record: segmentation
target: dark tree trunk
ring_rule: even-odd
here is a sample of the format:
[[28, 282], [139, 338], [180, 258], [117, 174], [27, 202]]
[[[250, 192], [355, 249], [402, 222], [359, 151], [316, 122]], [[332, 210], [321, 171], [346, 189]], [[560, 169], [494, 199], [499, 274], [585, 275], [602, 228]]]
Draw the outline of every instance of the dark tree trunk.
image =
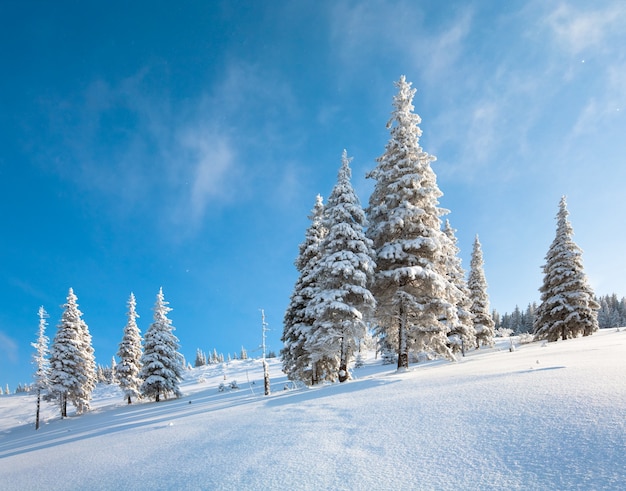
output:
[[266, 396], [271, 394], [270, 387], [270, 382], [268, 365], [265, 359], [263, 359], [264, 380], [264, 392]]
[[340, 361], [339, 368], [339, 381], [340, 383], [344, 382], [349, 379], [349, 375], [347, 365], [347, 348], [345, 345], [345, 338], [342, 338], [341, 345]]
[[406, 316], [402, 305], [401, 303], [399, 311], [399, 317], [400, 319], [398, 335], [398, 360], [397, 369], [400, 370], [404, 369], [408, 369], [409, 365], [408, 358], [406, 324]]
[[347, 363], [343, 362], [339, 364], [339, 383], [344, 382], [349, 379], [349, 376], [347, 368]]
[[60, 401], [61, 409], [61, 417], [63, 418], [67, 417], [67, 395], [68, 394], [65, 393], [61, 394], [61, 403]]
[[129, 394], [127, 398], [127, 403], [130, 404], [131, 404], [131, 397]]
[[37, 398], [36, 417], [36, 430], [40, 429], [39, 428], [40, 418], [40, 407], [41, 393], [41, 389], [37, 389]]

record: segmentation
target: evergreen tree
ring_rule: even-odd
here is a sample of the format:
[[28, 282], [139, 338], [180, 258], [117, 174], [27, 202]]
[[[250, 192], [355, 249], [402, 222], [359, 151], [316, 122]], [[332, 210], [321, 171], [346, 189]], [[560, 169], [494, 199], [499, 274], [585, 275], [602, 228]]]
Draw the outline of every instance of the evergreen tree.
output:
[[384, 154], [377, 159], [378, 166], [367, 175], [377, 181], [367, 211], [369, 226], [367, 235], [373, 242], [377, 267], [372, 289], [378, 305], [375, 314], [378, 333], [384, 338], [386, 345], [396, 345], [398, 369], [409, 367], [409, 351], [418, 352], [423, 351], [454, 358], [447, 344], [448, 325], [454, 325], [461, 293], [448, 279], [446, 251], [449, 240], [442, 231], [440, 217], [448, 212], [438, 207], [438, 199], [442, 194], [437, 185], [436, 176], [429, 164], [436, 158], [423, 151], [419, 144], [421, 118], [413, 112], [414, 91], [403, 75], [396, 84], [398, 92], [394, 99], [392, 116], [387, 125], [390, 130], [390, 138]]
[[515, 333], [520, 332], [523, 328], [523, 315], [518, 305], [516, 305], [514, 310], [512, 314], [511, 313], [510, 327]]
[[515, 332], [518, 334], [521, 333], [528, 333], [533, 331], [533, 326], [536, 315], [536, 307], [537, 309], [536, 303], [529, 303], [525, 312], [523, 316], [522, 326], [520, 330]]
[[495, 323], [490, 314], [489, 298], [487, 292], [487, 284], [484, 272], [484, 263], [482, 249], [478, 236], [476, 235], [471, 258], [470, 271], [468, 281], [468, 287], [470, 291], [471, 304], [470, 308], [473, 318], [474, 327], [476, 335], [476, 347], [494, 345]]
[[600, 306], [598, 313], [598, 320], [599, 328], [603, 329], [611, 327], [611, 315], [612, 311], [605, 297], [601, 297], [598, 299], [596, 299]]
[[494, 329], [498, 329], [502, 327], [502, 317], [500, 314], [496, 309], [492, 309], [492, 315], [491, 313], [492, 318], [494, 321]]
[[141, 394], [140, 391], [142, 380], [139, 375], [141, 370], [142, 342], [140, 331], [135, 320], [140, 316], [136, 312], [136, 302], [134, 294], [131, 292], [128, 302], [127, 322], [124, 328], [122, 340], [120, 342], [117, 355], [120, 361], [116, 368], [116, 374], [119, 385], [128, 403], [132, 404], [132, 398], [139, 398]]
[[198, 348], [196, 352], [196, 357], [194, 363], [194, 367], [199, 367], [203, 366], [207, 364], [207, 361], [206, 356], [201, 349]]
[[546, 262], [543, 267], [544, 279], [543, 284], [539, 290], [541, 294], [541, 302], [537, 310], [534, 326], [535, 337], [539, 340], [556, 341], [560, 338], [564, 340], [580, 336], [590, 335], [598, 329], [597, 311], [601, 307], [596, 301], [583, 269], [582, 251], [573, 240], [573, 229], [569, 221], [565, 195], [561, 199], [557, 218], [557, 227], [556, 236], [550, 247], [546, 256]]
[[82, 318], [82, 312], [78, 309], [77, 298], [72, 288], [70, 288], [61, 321], [57, 328], [57, 332], [50, 351], [50, 387], [60, 404], [62, 417], [67, 417], [67, 401], [71, 402], [76, 408], [78, 414], [88, 411], [92, 392], [96, 384], [96, 367], [93, 347], [88, 327]]
[[305, 349], [314, 365], [319, 361], [326, 361], [323, 378], [343, 382], [349, 378], [348, 363], [352, 360], [360, 341], [365, 337], [367, 328], [364, 318], [373, 310], [375, 300], [368, 288], [375, 268], [371, 241], [365, 236], [364, 228], [366, 223], [365, 215], [351, 183], [350, 159], [344, 149], [337, 182], [330, 195], [323, 217], [323, 227], [328, 231], [320, 246], [320, 258], [312, 275], [318, 280], [318, 288], [306, 311], [314, 321], [312, 330], [305, 340]]
[[324, 210], [322, 197], [318, 195], [314, 206], [309, 217], [311, 223], [305, 234], [305, 238], [299, 247], [299, 254], [295, 262], [296, 269], [300, 273], [284, 317], [284, 325], [282, 338], [283, 346], [281, 352], [283, 364], [283, 370], [291, 380], [299, 380], [309, 382], [314, 385], [319, 379], [318, 372], [322, 372], [323, 361], [318, 361], [316, 367], [312, 365], [310, 355], [304, 348], [305, 343], [313, 324], [313, 318], [307, 313], [307, 309], [318, 288], [317, 280], [314, 274], [314, 269], [320, 257], [320, 245], [327, 232], [322, 222]]
[[443, 230], [449, 241], [449, 246], [447, 251], [448, 267], [448, 275], [449, 279], [458, 289], [462, 293], [457, 303], [457, 322], [448, 326], [450, 330], [448, 336], [451, 349], [454, 353], [468, 349], [475, 345], [475, 333], [470, 310], [470, 294], [465, 279], [465, 274], [459, 254], [460, 250], [457, 245], [458, 240], [455, 235], [455, 231], [451, 226], [447, 219]]
[[48, 315], [43, 306], [41, 306], [38, 311], [39, 319], [39, 325], [37, 341], [30, 344], [35, 349], [35, 353], [33, 357], [33, 362], [36, 366], [36, 370], [34, 374], [34, 387], [37, 392], [36, 421], [36, 429], [39, 429], [39, 421], [41, 400], [42, 394], [48, 389], [49, 383], [49, 375], [50, 367], [48, 359], [48, 347], [49, 339], [45, 333]]
[[145, 333], [144, 342], [144, 350], [141, 360], [141, 366], [140, 377], [143, 381], [140, 389], [143, 396], [154, 397], [156, 402], [160, 401], [160, 395], [174, 394], [177, 398], [182, 395], [179, 389], [179, 383], [182, 379], [183, 361], [182, 355], [178, 352], [179, 346], [179, 341], [173, 333], [175, 329], [167, 315], [172, 309], [168, 307], [161, 288], [158, 293], [154, 309], [153, 322]]
[[619, 326], [626, 326], [626, 297], [623, 297], [619, 302], [617, 307], [619, 314]]

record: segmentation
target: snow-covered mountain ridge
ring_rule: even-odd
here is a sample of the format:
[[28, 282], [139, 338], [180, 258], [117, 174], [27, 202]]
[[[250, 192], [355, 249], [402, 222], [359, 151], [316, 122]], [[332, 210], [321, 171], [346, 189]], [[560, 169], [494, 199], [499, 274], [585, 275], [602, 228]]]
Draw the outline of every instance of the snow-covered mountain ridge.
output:
[[280, 371], [280, 360], [270, 360], [272, 395], [264, 397], [260, 360], [233, 361], [226, 365], [210, 365], [185, 372], [181, 399], [126, 405], [116, 387], [99, 386], [94, 393], [92, 412], [59, 420], [57, 407], [45, 407], [42, 429], [34, 431], [35, 397], [22, 395], [0, 397], [0, 475], [3, 489], [396, 489], [620, 489], [626, 480], [626, 330], [606, 329], [588, 337], [554, 343], [522, 345], [510, 353], [506, 339], [495, 349], [474, 351], [456, 363], [441, 361], [412, 365], [410, 372], [400, 373], [370, 357], [362, 368], [353, 370], [354, 381], [311, 388], [295, 388]]

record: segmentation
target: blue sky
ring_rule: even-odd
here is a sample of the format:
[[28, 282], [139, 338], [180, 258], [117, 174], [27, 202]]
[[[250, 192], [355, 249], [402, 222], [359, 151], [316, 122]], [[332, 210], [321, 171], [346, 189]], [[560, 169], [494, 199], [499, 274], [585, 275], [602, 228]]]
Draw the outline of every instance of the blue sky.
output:
[[335, 181], [344, 147], [352, 157], [353, 183], [364, 206], [374, 185], [364, 177], [384, 150], [395, 82], [403, 73], [417, 90], [414, 104], [423, 121], [421, 145], [438, 159], [433, 165], [467, 269], [474, 235], [480, 234], [492, 307], [504, 312], [538, 299], [543, 259], [554, 236], [559, 199], [564, 193], [590, 282], [597, 293], [626, 295], [624, 276], [626, 145], [626, 4], [620, 1], [456, 1], [333, 1], [231, 1], [190, 1], [179, 7], [169, 2], [1, 2], [0, 7], [0, 202], [4, 224], [0, 247], [0, 385], [31, 381], [30, 360], [40, 304], [50, 313], [48, 335], [53, 338], [69, 288], [73, 287], [92, 335], [98, 363], [109, 364], [121, 338], [129, 292], [136, 293], [141, 331], [149, 326], [156, 294], [162, 286], [185, 357], [192, 362], [197, 348], [235, 353], [243, 344], [252, 355], [261, 341], [261, 307], [269, 324], [268, 347], [279, 351], [283, 315], [298, 273], [293, 266], [317, 192], [327, 198]]

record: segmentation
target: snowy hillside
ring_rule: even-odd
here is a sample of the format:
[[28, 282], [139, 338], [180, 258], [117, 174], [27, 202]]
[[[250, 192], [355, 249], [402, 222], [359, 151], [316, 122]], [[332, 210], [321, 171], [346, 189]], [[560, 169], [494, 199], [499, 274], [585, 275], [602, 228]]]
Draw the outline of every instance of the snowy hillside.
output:
[[[583, 338], [544, 345], [536, 343], [508, 351], [508, 340], [500, 349], [475, 351], [457, 363], [437, 362], [415, 365], [404, 374], [371, 359], [361, 368], [354, 371], [355, 380], [342, 384], [296, 389], [282, 376], [277, 359], [271, 364], [272, 396], [263, 396], [262, 369], [259, 360], [233, 361], [226, 367], [206, 366], [186, 373], [183, 398], [157, 403], [125, 405], [114, 387], [97, 387], [92, 413], [58, 420], [56, 407], [45, 408], [46, 423], [36, 432], [33, 425], [35, 401], [33, 396], [0, 397], [0, 488], [9, 490], [182, 489], [320, 489], [539, 490], [572, 489], [621, 489], [626, 481], [626, 330], [611, 329]], [[236, 379], [239, 390], [228, 387]]]

